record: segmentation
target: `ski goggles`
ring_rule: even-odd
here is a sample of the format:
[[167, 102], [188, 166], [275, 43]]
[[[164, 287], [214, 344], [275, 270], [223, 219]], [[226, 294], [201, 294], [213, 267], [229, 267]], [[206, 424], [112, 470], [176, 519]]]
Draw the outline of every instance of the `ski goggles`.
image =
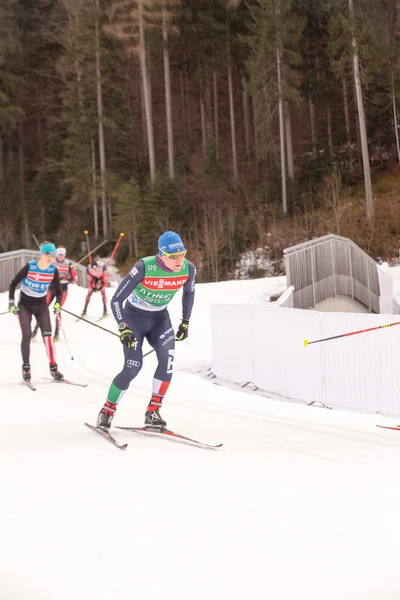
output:
[[186, 256], [187, 250], [185, 250], [180, 252], [172, 253], [168, 253], [164, 251], [160, 250], [160, 254], [163, 256], [167, 256], [169, 258], [173, 260], [177, 260]]
[[54, 258], [56, 256], [55, 252], [44, 252], [43, 254], [48, 257], [50, 257]]

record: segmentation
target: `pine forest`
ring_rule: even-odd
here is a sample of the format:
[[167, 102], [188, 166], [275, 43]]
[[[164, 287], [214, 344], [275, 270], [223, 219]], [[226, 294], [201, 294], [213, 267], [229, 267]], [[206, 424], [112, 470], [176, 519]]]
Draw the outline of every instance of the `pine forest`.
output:
[[0, 252], [35, 247], [31, 238], [65, 244], [71, 257], [80, 255], [84, 229], [89, 231], [94, 244], [108, 238], [110, 250], [122, 231], [125, 238], [118, 251], [119, 264], [129, 266], [136, 259], [156, 252], [157, 237], [165, 230], [179, 231], [188, 248], [188, 257], [197, 265], [199, 281], [215, 281], [232, 277], [239, 256], [247, 250], [261, 248], [278, 264], [284, 247], [330, 232], [349, 237], [374, 256], [395, 256], [400, 244], [400, 150], [398, 135], [398, 106], [400, 102], [400, 0], [0, 0]]

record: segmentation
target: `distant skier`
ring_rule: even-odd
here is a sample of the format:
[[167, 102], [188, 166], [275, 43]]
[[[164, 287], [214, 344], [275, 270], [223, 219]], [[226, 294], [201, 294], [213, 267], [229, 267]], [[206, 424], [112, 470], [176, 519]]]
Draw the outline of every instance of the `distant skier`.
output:
[[[109, 429], [119, 401], [131, 382], [138, 374], [142, 366], [142, 345], [145, 338], [156, 352], [158, 361], [152, 384], [152, 395], [145, 414], [145, 427], [164, 430], [167, 424], [159, 412], [172, 377], [174, 356], [175, 340], [181, 341], [188, 337], [188, 327], [194, 300], [195, 275], [196, 271], [195, 266], [185, 258], [186, 252], [179, 234], [167, 231], [158, 240], [158, 254], [138, 260], [131, 269], [128, 275], [122, 280], [111, 301], [112, 312], [118, 324], [120, 339], [124, 347], [124, 365], [122, 370], [114, 379], [109, 389], [106, 402], [98, 415], [97, 426], [107, 431]], [[182, 320], [175, 337], [167, 307], [177, 291], [183, 287], [182, 308]]]
[[[62, 293], [58, 271], [54, 263], [56, 249], [54, 244], [45, 241], [40, 246], [40, 258], [36, 261], [29, 261], [16, 275], [9, 286], [9, 312], [18, 316], [22, 332], [21, 348], [23, 361], [22, 372], [23, 380], [29, 382], [31, 378], [30, 359], [31, 321], [32, 315], [35, 316], [40, 327], [49, 360], [50, 372], [54, 380], [63, 380], [63, 375], [59, 372], [55, 357], [55, 350], [52, 338], [50, 316], [46, 297], [50, 284], [54, 284], [56, 299], [53, 309], [56, 315], [60, 313]], [[18, 307], [15, 303], [15, 289], [18, 284], [22, 284]]]
[[85, 316], [93, 292], [101, 292], [103, 303], [103, 317], [107, 317], [107, 299], [105, 289], [108, 285], [108, 276], [107, 267], [104, 262], [97, 260], [93, 260], [87, 267], [88, 286], [89, 290], [87, 294], [83, 311], [81, 316]]
[[[63, 306], [67, 298], [68, 292], [68, 285], [71, 283], [77, 283], [77, 273], [73, 265], [72, 261], [66, 258], [66, 248], [63, 246], [58, 246], [56, 250], [56, 259], [55, 264], [59, 274], [61, 287], [62, 290], [61, 307]], [[56, 319], [54, 337], [54, 341], [59, 340], [59, 331], [61, 323], [61, 312], [56, 315]], [[49, 306], [56, 296], [56, 292], [54, 286], [54, 280], [49, 289], [47, 295], [47, 303]], [[36, 336], [39, 326], [37, 323], [32, 333], [33, 338]]]

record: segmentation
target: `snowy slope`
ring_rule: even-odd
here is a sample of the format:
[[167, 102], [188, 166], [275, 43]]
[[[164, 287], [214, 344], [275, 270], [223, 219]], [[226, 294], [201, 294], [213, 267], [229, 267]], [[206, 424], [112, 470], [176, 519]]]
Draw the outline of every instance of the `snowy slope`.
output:
[[[400, 593], [399, 555], [400, 487], [397, 483], [400, 454], [400, 433], [375, 428], [383, 417], [346, 413], [283, 403], [217, 386], [192, 373], [210, 365], [211, 334], [209, 308], [211, 301], [266, 302], [270, 294], [285, 289], [284, 278], [198, 285], [189, 339], [177, 346], [174, 378], [162, 413], [172, 429], [211, 443], [224, 442], [222, 450], [212, 451], [113, 429], [115, 436], [130, 445], [123, 453], [84, 426], [84, 420], [94, 422], [106, 396], [109, 383], [122, 365], [122, 350], [118, 338], [64, 314], [63, 322], [74, 361], [64, 340], [57, 345], [59, 367], [66, 377], [90, 384], [84, 389], [45, 381], [48, 371], [43, 344], [39, 340], [32, 343], [31, 364], [36, 393], [20, 385], [20, 334], [17, 319], [10, 315], [1, 316], [0, 347], [2, 413], [0, 420], [1, 541], [0, 546], [0, 600], [211, 600], [247, 598], [277, 600], [398, 600]], [[156, 359], [152, 353], [118, 409], [114, 422], [118, 425], [141, 425], [149, 396]], [[80, 314], [86, 290], [73, 286], [65, 308]], [[102, 314], [100, 296], [93, 296], [87, 317], [94, 319]], [[171, 309], [174, 325], [179, 325], [180, 301], [175, 299]], [[111, 316], [98, 324], [116, 330]], [[7, 307], [7, 294], [0, 295], [0, 312]]]

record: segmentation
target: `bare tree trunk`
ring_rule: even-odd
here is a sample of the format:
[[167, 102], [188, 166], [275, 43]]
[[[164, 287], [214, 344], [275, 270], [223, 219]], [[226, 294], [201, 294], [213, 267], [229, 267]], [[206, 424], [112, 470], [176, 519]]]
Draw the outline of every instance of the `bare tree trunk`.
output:
[[214, 269], [215, 277], [213, 281], [218, 282], [219, 278], [218, 247], [218, 237], [216, 225], [217, 220], [216, 219], [212, 219], [212, 251], [214, 258], [213, 263], [214, 261]]
[[174, 179], [174, 147], [173, 130], [172, 119], [171, 96], [170, 64], [169, 60], [168, 35], [167, 14], [165, 8], [163, 10], [163, 36], [164, 48], [163, 52], [164, 64], [165, 91], [166, 113], [167, 128], [168, 150], [168, 155], [169, 173], [170, 179]]
[[347, 88], [347, 84], [346, 79], [344, 75], [342, 75], [342, 85], [343, 101], [345, 122], [346, 136], [346, 141], [348, 157], [349, 167], [351, 173], [353, 170], [353, 160], [351, 144], [351, 132], [350, 128], [349, 107]]
[[280, 137], [280, 146], [281, 168], [282, 199], [282, 204], [283, 212], [287, 214], [287, 192], [286, 175], [285, 152], [285, 141], [284, 124], [283, 109], [282, 86], [281, 63], [281, 56], [280, 45], [279, 43], [276, 51], [277, 61], [278, 94], [279, 125]]
[[148, 76], [144, 28], [143, 7], [143, 0], [139, 0], [138, 4], [139, 26], [139, 40], [140, 38], [139, 50], [144, 99], [148, 146], [150, 174], [151, 181], [154, 182], [156, 173], [155, 162], [154, 139], [152, 118], [151, 95]]
[[359, 121], [359, 115], [357, 101], [357, 96], [355, 82], [353, 64], [352, 69], [353, 76], [352, 80], [353, 88], [353, 94], [354, 110], [356, 129], [357, 141], [357, 145], [356, 149], [358, 165], [362, 166], [362, 158], [361, 139]]
[[140, 97], [141, 119], [141, 126], [142, 132], [143, 147], [147, 147], [147, 153], [148, 151], [148, 140], [146, 122], [146, 116], [145, 101], [143, 83], [143, 79], [141, 75], [141, 67], [140, 70]]
[[204, 160], [206, 158], [207, 154], [207, 139], [206, 122], [205, 109], [203, 96], [201, 94], [200, 99], [200, 109], [201, 119], [202, 141], [202, 146]]
[[[45, 158], [45, 153], [43, 145], [43, 141], [44, 137], [43, 132], [43, 124], [41, 118], [43, 106], [42, 101], [42, 95], [38, 84], [36, 87], [36, 128], [38, 144], [37, 143], [38, 157], [41, 164]], [[42, 236], [45, 230], [46, 216], [46, 208], [44, 202], [42, 198], [38, 199], [39, 233]]]
[[135, 207], [132, 210], [132, 215], [133, 229], [132, 233], [133, 241], [133, 249], [135, 257], [139, 257], [138, 239], [137, 224]]
[[185, 56], [184, 75], [185, 91], [186, 113], [186, 122], [188, 141], [188, 146], [190, 142], [190, 133], [192, 129], [192, 108], [190, 100], [190, 95], [188, 87], [190, 80], [188, 70], [187, 56], [186, 58]]
[[179, 72], [179, 79], [180, 99], [181, 115], [181, 119], [179, 119], [180, 123], [180, 131], [182, 131], [182, 126], [184, 129], [184, 137], [186, 141], [186, 130], [185, 126], [186, 122], [186, 106], [185, 99], [184, 78], [184, 74], [182, 69], [180, 69]]
[[97, 193], [97, 185], [96, 168], [96, 164], [95, 147], [94, 140], [92, 137], [91, 142], [91, 151], [92, 173], [92, 188], [93, 208], [93, 212], [95, 235], [96, 242], [99, 238], [98, 208]]
[[229, 95], [230, 117], [231, 134], [232, 156], [232, 163], [234, 186], [236, 187], [238, 178], [237, 157], [236, 134], [235, 118], [234, 109], [233, 85], [232, 78], [232, 70], [230, 52], [230, 47], [228, 42], [228, 79]]
[[130, 232], [128, 236], [124, 236], [128, 238], [128, 254], [129, 258], [132, 258], [133, 256], [133, 232]]
[[235, 206], [232, 202], [228, 207], [228, 215], [227, 219], [228, 231], [229, 251], [230, 261], [230, 267], [233, 272], [234, 266], [235, 248], [234, 241], [235, 225], [237, 221], [236, 214]]
[[250, 161], [251, 155], [251, 151], [250, 128], [249, 103], [249, 97], [247, 87], [247, 82], [245, 77], [243, 75], [242, 79], [243, 101], [244, 126], [245, 131], [245, 135], [246, 151], [247, 157]]
[[254, 140], [254, 152], [256, 159], [257, 166], [257, 170], [258, 172], [259, 156], [259, 134], [257, 122], [258, 124], [258, 122], [256, 114], [256, 108], [254, 99], [253, 98], [252, 107], [252, 118], [253, 122]]
[[42, 96], [40, 88], [39, 90], [39, 85], [35, 85], [36, 101], [36, 108], [35, 112], [36, 120], [36, 133], [38, 142], [36, 149], [40, 163], [44, 159], [45, 153], [43, 149], [43, 130], [41, 118], [42, 112]]
[[188, 124], [187, 111], [186, 94], [185, 73], [182, 69], [179, 74], [180, 80], [180, 89], [181, 101], [182, 113], [183, 117], [181, 121], [181, 129], [183, 126], [183, 134], [186, 152], [190, 151], [189, 150], [188, 143]]
[[19, 147], [19, 181], [20, 203], [22, 225], [21, 240], [24, 248], [28, 249], [30, 245], [30, 241], [28, 219], [28, 215], [25, 190], [25, 173], [24, 150], [23, 142], [24, 138], [22, 119], [20, 116], [18, 129], [19, 137], [18, 141]]
[[284, 107], [285, 124], [286, 142], [288, 168], [288, 176], [290, 181], [294, 181], [294, 168], [293, 149], [292, 138], [291, 119], [290, 110], [289, 106], [287, 102], [285, 102]]
[[[356, 40], [353, 33], [352, 41], [353, 51], [353, 57], [354, 77], [359, 118], [359, 122], [361, 142], [362, 157], [363, 163], [366, 200], [366, 210], [367, 218], [371, 220], [374, 215], [371, 174], [370, 172], [369, 155], [367, 133], [362, 91], [360, 74], [358, 48]], [[354, 9], [353, 0], [349, 0], [349, 10], [352, 23], [354, 20]]]
[[103, 107], [102, 88], [101, 77], [100, 54], [99, 18], [99, 0], [96, 0], [95, 36], [96, 36], [95, 42], [96, 46], [95, 54], [96, 56], [96, 71], [97, 93], [98, 126], [99, 147], [100, 167], [100, 180], [102, 204], [103, 235], [107, 238], [108, 232], [108, 210], [106, 193], [105, 176], [106, 167], [104, 134], [103, 115]]
[[328, 143], [330, 159], [333, 159], [334, 152], [333, 149], [333, 145], [332, 124], [332, 116], [330, 108], [328, 104], [327, 111], [327, 123]]
[[184, 118], [182, 125], [184, 129], [184, 139], [186, 152], [189, 153], [190, 149], [190, 143], [191, 121], [191, 110], [189, 93], [188, 86], [188, 73], [186, 61], [182, 68], [181, 75], [181, 85], [182, 103]]
[[312, 148], [312, 153], [314, 158], [316, 158], [318, 154], [317, 149], [316, 127], [315, 120], [315, 105], [310, 95], [309, 98], [309, 103], [310, 125], [311, 138]]
[[219, 123], [218, 100], [218, 89], [217, 74], [215, 68], [213, 70], [213, 94], [214, 116], [214, 133], [216, 149], [216, 156], [218, 160], [220, 156], [219, 139]]
[[[91, 193], [93, 204], [94, 220], [95, 236], [95, 240], [98, 240], [99, 236], [98, 219], [97, 187], [96, 174], [96, 167], [95, 144], [93, 137], [92, 136], [91, 141], [90, 155], [91, 154], [90, 162], [91, 168]], [[78, 102], [80, 111], [80, 120], [85, 123], [86, 121], [86, 116], [84, 106], [82, 88], [82, 72], [80, 64], [76, 57], [74, 64], [76, 73]], [[96, 29], [96, 68], [97, 66], [97, 52], [99, 51], [98, 40], [98, 29]], [[98, 27], [97, 13], [96, 15], [96, 24]], [[100, 67], [97, 73], [100, 74]]]
[[3, 140], [0, 136], [0, 183], [1, 185], [4, 181], [4, 155], [3, 144]]
[[396, 98], [395, 94], [394, 81], [392, 76], [392, 95], [393, 109], [394, 123], [395, 133], [396, 145], [398, 161], [400, 164], [400, 147], [399, 143], [398, 124], [397, 115]]
[[[152, 118], [152, 114], [153, 100], [152, 93], [151, 68], [152, 60], [151, 47], [147, 43], [146, 48], [146, 61], [147, 69], [146, 69], [148, 85], [149, 98], [149, 102], [151, 109], [151, 116]], [[154, 138], [154, 129], [153, 131], [153, 140]], [[144, 31], [145, 33], [145, 28]]]

